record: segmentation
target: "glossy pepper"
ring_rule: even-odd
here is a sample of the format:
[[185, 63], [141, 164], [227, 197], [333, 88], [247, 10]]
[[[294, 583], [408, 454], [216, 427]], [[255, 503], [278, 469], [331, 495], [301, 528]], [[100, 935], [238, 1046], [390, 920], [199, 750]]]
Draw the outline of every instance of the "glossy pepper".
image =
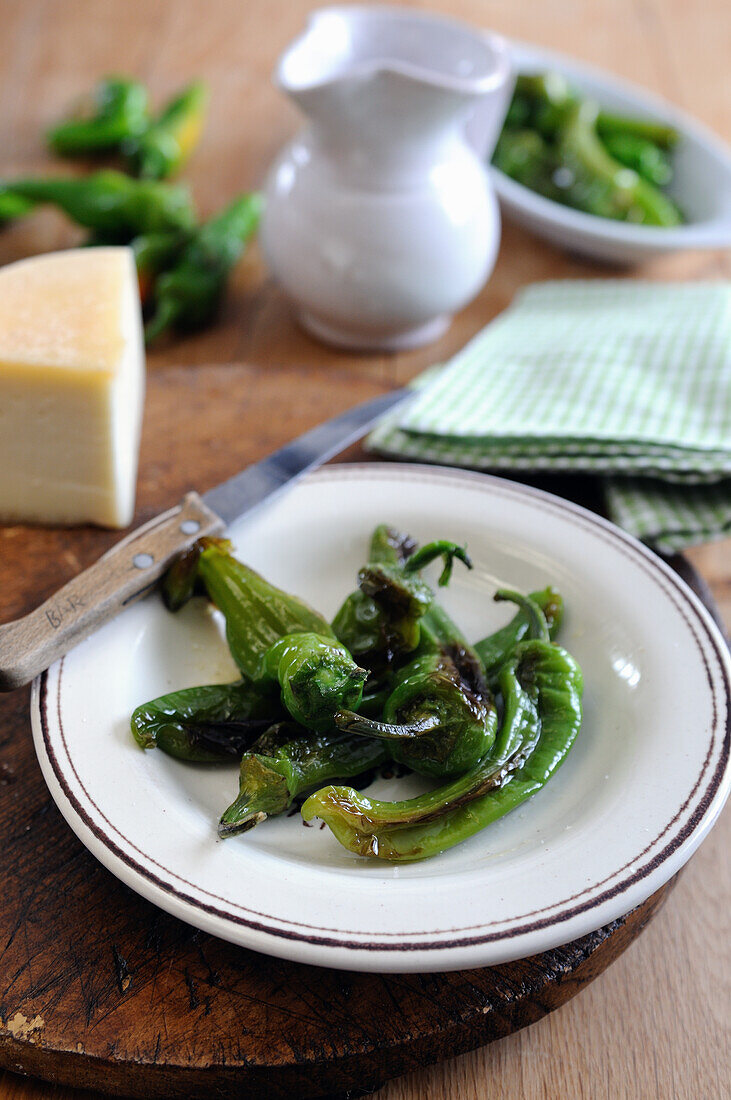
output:
[[148, 127], [149, 123], [147, 90], [139, 82], [127, 78], [115, 76], [105, 78], [98, 83], [92, 94], [91, 112], [77, 115], [54, 126], [47, 133], [47, 141], [53, 151], [62, 156], [72, 156], [117, 151], [124, 141], [134, 139]]
[[511, 772], [522, 766], [535, 746], [540, 728], [535, 701], [521, 685], [516, 673], [519, 658], [516, 653], [500, 670], [499, 684], [503, 702], [503, 718], [493, 748], [473, 768], [448, 783], [416, 797], [396, 802], [375, 799], [349, 788], [331, 787], [315, 792], [302, 813], [324, 817], [339, 838], [341, 829], [375, 837], [382, 831], [430, 822], [504, 784]]
[[262, 207], [261, 195], [255, 193], [240, 195], [235, 201], [193, 233], [173, 267], [156, 280], [154, 312], [145, 329], [146, 339], [151, 342], [172, 326], [182, 329], [193, 329], [203, 326], [211, 320], [219, 306], [229, 274], [258, 225]]
[[419, 654], [395, 674], [393, 688], [385, 702], [381, 722], [358, 714], [341, 712], [334, 717], [340, 729], [388, 740], [393, 759], [422, 774], [440, 778], [463, 773], [475, 765], [489, 750], [494, 740], [497, 726], [497, 712], [478, 656], [446, 613], [437, 605], [432, 605], [425, 615]]
[[[580, 668], [567, 652], [554, 644], [538, 640], [528, 640], [518, 644], [514, 656], [516, 680], [533, 704], [538, 721], [531, 731], [532, 712], [530, 706], [523, 711], [527, 724], [520, 736], [536, 742], [522, 765], [505, 775], [498, 786], [470, 800], [459, 780], [445, 788], [447, 796], [440, 808], [439, 792], [434, 792], [426, 806], [417, 807], [415, 824], [408, 823], [409, 803], [403, 803], [400, 810], [374, 808], [374, 816], [397, 816], [397, 823], [371, 828], [367, 819], [372, 808], [357, 803], [352, 792], [330, 787], [311, 796], [302, 807], [303, 818], [308, 821], [317, 816], [325, 820], [338, 840], [346, 847], [357, 854], [398, 862], [421, 860], [437, 854], [467, 839], [532, 796], [545, 785], [566, 757], [580, 728], [582, 680]], [[482, 783], [492, 781], [487, 760], [471, 777], [475, 790]], [[456, 806], [449, 802], [450, 797], [459, 801]]]
[[324, 732], [333, 728], [333, 714], [342, 709], [357, 709], [361, 701], [363, 686], [367, 676], [366, 670], [359, 668], [346, 648], [334, 639], [311, 632], [286, 634], [272, 645], [264, 656], [264, 673], [280, 684], [282, 703], [294, 720], [311, 731]]
[[[531, 615], [521, 608], [508, 624], [476, 643], [474, 648], [483, 664], [489, 682], [498, 674], [500, 669], [518, 642], [530, 636]], [[563, 617], [563, 599], [555, 589], [550, 586], [542, 590], [531, 593], [529, 599], [538, 605], [544, 616], [550, 640], [555, 639], [560, 628]]]
[[81, 178], [30, 178], [11, 181], [0, 181], [0, 204], [6, 195], [35, 202], [55, 205], [81, 226], [91, 229], [108, 243], [128, 243], [139, 234], [191, 230], [196, 222], [188, 189], [181, 185], [135, 180], [124, 174], [113, 170], [103, 170]]
[[415, 650], [420, 640], [420, 621], [434, 599], [433, 591], [418, 572], [435, 559], [442, 557], [444, 565], [439, 581], [440, 585], [448, 584], [455, 557], [471, 568], [472, 564], [464, 548], [445, 540], [432, 542], [416, 550], [414, 541], [384, 524], [375, 530], [371, 541], [369, 563], [358, 574], [359, 588], [347, 598], [333, 620], [333, 629], [338, 637], [358, 660], [376, 673], [381, 673], [393, 665], [394, 661]]
[[219, 684], [188, 688], [159, 697], [136, 708], [131, 718], [131, 727], [134, 738], [143, 750], [157, 747], [169, 755], [188, 762], [209, 763], [238, 759], [282, 713], [277, 701], [248, 682], [239, 680], [231, 684]]
[[280, 723], [263, 735], [241, 760], [239, 796], [222, 815], [219, 826], [219, 836], [226, 837], [246, 831], [271, 816], [284, 812], [299, 794], [336, 778], [353, 778], [385, 763], [388, 758], [387, 748], [381, 743], [335, 731], [325, 735], [305, 730], [290, 723]]
[[168, 103], [156, 119], [123, 142], [122, 151], [128, 158], [133, 171], [143, 179], [164, 179], [176, 173], [185, 163], [200, 139], [208, 101], [208, 88], [202, 81], [196, 81], [188, 86]]
[[226, 635], [231, 655], [246, 679], [268, 685], [272, 678], [267, 671], [267, 659], [270, 649], [286, 635], [297, 633], [316, 634], [326, 639], [337, 640], [327, 620], [302, 600], [275, 587], [253, 570], [232, 556], [230, 541], [222, 539], [205, 538], [171, 567], [163, 582], [162, 592], [166, 605], [175, 611], [197, 592], [203, 591], [222, 613], [226, 622]]

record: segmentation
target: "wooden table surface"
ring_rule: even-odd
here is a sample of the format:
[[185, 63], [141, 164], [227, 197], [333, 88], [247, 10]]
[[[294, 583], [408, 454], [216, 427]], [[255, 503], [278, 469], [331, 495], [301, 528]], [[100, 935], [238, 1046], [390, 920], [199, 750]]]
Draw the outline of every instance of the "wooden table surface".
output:
[[[426, 1096], [465, 1100], [490, 1097], [721, 1098], [731, 1091], [728, 1025], [731, 1009], [729, 840], [731, 815], [727, 812], [682, 876], [667, 905], [639, 940], [594, 984], [567, 1005], [521, 1033], [460, 1058], [393, 1082], [380, 1091], [378, 1100], [414, 1100]], [[186, 173], [204, 215], [237, 191], [257, 186], [276, 151], [297, 126], [297, 115], [270, 84], [275, 57], [301, 27], [309, 5], [305, 0], [14, 0], [3, 0], [0, 48], [0, 174], [46, 167], [41, 132], [70, 100], [106, 72], [132, 72], [148, 82], [154, 96], [165, 95], [193, 76], [205, 76], [212, 88], [210, 119], [200, 148]], [[352, 357], [322, 348], [297, 330], [278, 291], [268, 279], [255, 250], [241, 264], [220, 322], [211, 331], [150, 353], [149, 370], [196, 364], [250, 363], [285, 388], [292, 371], [312, 384], [312, 418], [334, 412], [447, 356], [504, 307], [523, 283], [557, 276], [592, 277], [607, 274], [600, 267], [574, 260], [514, 227], [506, 225], [498, 264], [489, 284], [435, 346], [394, 357]], [[641, 83], [671, 99], [729, 140], [731, 133], [731, 99], [728, 95], [728, 57], [731, 46], [731, 9], [725, 0], [705, 0], [702, 7], [680, 0], [555, 0], [550, 4], [496, 0], [445, 0], [412, 6], [447, 10], [476, 24], [568, 53]], [[0, 264], [74, 242], [74, 235], [56, 215], [44, 212], [0, 235]], [[730, 255], [693, 253], [652, 262], [627, 277], [710, 279], [731, 277]], [[688, 556], [709, 583], [727, 624], [731, 623], [731, 540], [693, 550]], [[81, 1100], [92, 1095], [0, 1073], [2, 1100]], [[294, 419], [285, 415], [266, 437], [276, 445], [289, 437], [291, 424], [309, 419], [306, 408]], [[252, 424], [251, 458], [263, 453]], [[141, 477], [155, 478], [155, 471], [143, 468]]]

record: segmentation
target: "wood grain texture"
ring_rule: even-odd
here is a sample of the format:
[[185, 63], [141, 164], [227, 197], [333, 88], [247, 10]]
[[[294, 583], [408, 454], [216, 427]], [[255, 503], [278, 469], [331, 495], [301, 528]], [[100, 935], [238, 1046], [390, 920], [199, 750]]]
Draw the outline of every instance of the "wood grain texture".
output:
[[[731, 819], [728, 811], [685, 872], [663, 911], [626, 955], [576, 998], [527, 1029], [464, 1057], [420, 1070], [383, 1088], [378, 1100], [415, 1100], [426, 1095], [465, 1100], [490, 1097], [722, 1098], [730, 1091], [728, 1020], [731, 1016], [728, 853]], [[202, 490], [326, 417], [404, 381], [425, 366], [452, 353], [508, 303], [519, 285], [542, 278], [604, 276], [607, 270], [569, 257], [514, 227], [506, 225], [498, 265], [488, 285], [436, 345], [407, 355], [350, 357], [321, 347], [299, 332], [253, 250], [239, 267], [219, 324], [209, 332], [157, 349], [149, 358], [151, 381], [142, 458], [138, 522], [176, 501], [188, 488]], [[241, 189], [257, 185], [273, 155], [299, 122], [269, 83], [274, 58], [302, 26], [306, 0], [12, 0], [4, 0], [0, 58], [0, 173], [48, 165], [39, 134], [66, 102], [104, 71], [135, 71], [160, 97], [193, 75], [204, 75], [212, 85], [211, 115], [203, 143], [186, 173], [204, 215]], [[183, 973], [164, 975], [182, 928], [151, 924], [148, 944], [134, 922], [151, 910], [98, 868], [57, 817], [29, 748], [26, 697], [21, 692], [0, 701], [0, 812], [4, 841], [0, 862], [7, 894], [11, 877], [18, 885], [10, 925], [0, 943], [4, 1014], [25, 1008], [31, 1025], [34, 1003], [21, 998], [37, 977], [44, 952], [57, 952], [53, 979], [37, 996], [52, 1008], [71, 995], [87, 1014], [89, 1033], [127, 1036], [123, 1008], [142, 972], [125, 975], [126, 943], [139, 944], [146, 961], [160, 956], [159, 977], [144, 986], [144, 1003], [164, 1034], [166, 980], [204, 1027], [211, 974], [200, 957]], [[728, 139], [731, 132], [731, 102], [726, 92], [731, 12], [723, 0], [707, 0], [701, 9], [680, 0], [562, 0], [542, 6], [505, 0], [454, 0], [413, 5], [443, 9], [499, 31], [568, 52], [644, 84], [674, 100]], [[118, 536], [87, 529], [67, 533], [0, 528], [0, 623], [27, 611], [109, 547]], [[78, 240], [57, 215], [44, 212], [0, 235], [0, 263]], [[667, 279], [731, 277], [729, 255], [696, 253], [653, 261], [633, 275]], [[731, 540], [690, 554], [731, 622]], [[90, 1094], [5, 1075], [0, 1076], [0, 1096], [23, 1100], [77, 1100]], [[104, 906], [107, 935], [88, 960], [80, 922]], [[408, 980], [404, 1002], [434, 1004], [433, 980]], [[284, 1029], [273, 1002], [257, 1017], [272, 1035]], [[598, 946], [585, 965], [598, 969], [602, 959]], [[416, 1058], [425, 1065], [430, 1050], [421, 1048]], [[391, 1011], [381, 1014], [386, 1027], [394, 1025]], [[461, 998], [479, 995], [462, 985]], [[52, 917], [58, 940], [48, 936]], [[69, 1051], [81, 1040], [69, 1034]]]

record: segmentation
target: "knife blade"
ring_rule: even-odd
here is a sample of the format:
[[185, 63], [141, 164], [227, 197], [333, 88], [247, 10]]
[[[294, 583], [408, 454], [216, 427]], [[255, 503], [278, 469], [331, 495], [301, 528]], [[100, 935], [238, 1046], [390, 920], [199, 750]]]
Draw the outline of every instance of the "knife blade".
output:
[[174, 559], [202, 537], [220, 534], [230, 523], [248, 513], [363, 436], [379, 418], [414, 395], [412, 390], [398, 389], [360, 405], [316, 427], [201, 496], [190, 492], [179, 504], [130, 533], [90, 567], [75, 577], [46, 602], [22, 618], [0, 626], [0, 692], [25, 685], [127, 606], [149, 592]]

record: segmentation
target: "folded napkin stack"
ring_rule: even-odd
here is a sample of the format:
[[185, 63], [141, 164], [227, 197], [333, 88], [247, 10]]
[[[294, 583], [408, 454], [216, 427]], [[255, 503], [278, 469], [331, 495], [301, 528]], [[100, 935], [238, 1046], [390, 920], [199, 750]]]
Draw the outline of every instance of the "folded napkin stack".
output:
[[405, 410], [381, 425], [370, 438], [370, 448], [392, 456], [501, 472], [590, 473], [604, 476], [609, 515], [629, 531], [666, 554], [731, 532], [731, 284], [568, 280], [534, 284], [521, 291], [512, 305], [438, 372], [416, 383], [420, 392]]

